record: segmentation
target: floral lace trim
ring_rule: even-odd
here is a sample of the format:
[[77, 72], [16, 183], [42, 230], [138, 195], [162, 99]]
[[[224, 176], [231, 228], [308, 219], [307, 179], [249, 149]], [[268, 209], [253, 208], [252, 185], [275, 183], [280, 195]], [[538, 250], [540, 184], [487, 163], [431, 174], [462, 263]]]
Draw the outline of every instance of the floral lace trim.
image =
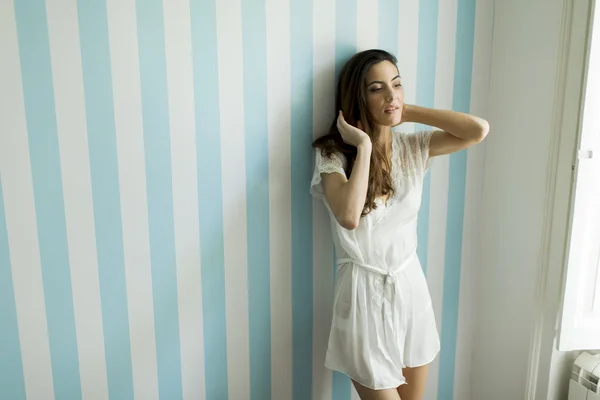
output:
[[[375, 200], [378, 205], [383, 205], [387, 208], [397, 202], [399, 197], [399, 188], [406, 184], [413, 185], [418, 177], [419, 173], [420, 164], [424, 163], [423, 156], [423, 151], [427, 151], [428, 143], [431, 135], [430, 131], [411, 134], [393, 133], [392, 148], [392, 165], [391, 178], [395, 193], [384, 202], [381, 197]], [[329, 156], [324, 156], [318, 150], [317, 154], [318, 160], [318, 175], [314, 178], [320, 181], [320, 173], [338, 173], [345, 174], [346, 160], [342, 154], [334, 153]]]
[[400, 135], [394, 133], [392, 143], [392, 169], [391, 174], [392, 182], [394, 189], [393, 195], [388, 198], [386, 205], [389, 207], [397, 201], [398, 195], [398, 188], [400, 187], [403, 169], [402, 166], [400, 151], [401, 146], [400, 139], [401, 141]]
[[343, 156], [341, 156], [335, 153], [331, 154], [331, 156], [324, 156], [318, 153], [317, 157], [320, 157], [319, 172], [322, 173], [344, 173], [345, 160], [342, 159]]
[[398, 189], [408, 181], [410, 185], [417, 179], [419, 164], [425, 161], [421, 160], [423, 156], [423, 151], [428, 145], [424, 142], [429, 140], [430, 133], [420, 132], [422, 133], [408, 134], [394, 133], [392, 144], [392, 170], [391, 174], [392, 182], [395, 190], [394, 195], [387, 200], [387, 206], [394, 204], [398, 199]]

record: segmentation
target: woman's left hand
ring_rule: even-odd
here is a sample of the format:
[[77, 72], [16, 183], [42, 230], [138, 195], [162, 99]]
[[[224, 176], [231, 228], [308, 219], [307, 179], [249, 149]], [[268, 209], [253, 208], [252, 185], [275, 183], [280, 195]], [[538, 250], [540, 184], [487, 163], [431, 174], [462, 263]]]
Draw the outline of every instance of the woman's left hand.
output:
[[410, 111], [410, 107], [411, 109], [412, 105], [405, 103], [404, 102], [402, 105], [402, 112], [400, 124], [408, 122], [413, 122], [409, 120]]

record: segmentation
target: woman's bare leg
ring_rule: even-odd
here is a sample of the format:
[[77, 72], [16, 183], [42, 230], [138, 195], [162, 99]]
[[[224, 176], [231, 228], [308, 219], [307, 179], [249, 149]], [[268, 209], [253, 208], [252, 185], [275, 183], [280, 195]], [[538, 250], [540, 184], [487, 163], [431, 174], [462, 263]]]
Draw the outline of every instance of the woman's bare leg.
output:
[[396, 389], [375, 390], [367, 388], [354, 381], [352, 381], [359, 395], [361, 400], [401, 400], [400, 395]]
[[403, 369], [403, 374], [406, 380], [407, 384], [398, 387], [397, 391], [403, 400], [422, 400], [424, 393], [426, 384], [428, 369], [428, 365], [417, 367]]

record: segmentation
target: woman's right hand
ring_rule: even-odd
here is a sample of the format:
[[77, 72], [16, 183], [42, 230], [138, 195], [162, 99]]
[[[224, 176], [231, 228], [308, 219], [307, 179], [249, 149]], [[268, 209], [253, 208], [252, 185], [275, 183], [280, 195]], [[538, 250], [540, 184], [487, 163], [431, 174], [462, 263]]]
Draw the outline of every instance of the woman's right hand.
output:
[[337, 127], [344, 141], [345, 142], [356, 147], [367, 143], [370, 144], [371, 142], [370, 138], [364, 130], [362, 125], [360, 121], [357, 122], [358, 127], [354, 127], [346, 122], [343, 115], [342, 111], [339, 111], [337, 122]]

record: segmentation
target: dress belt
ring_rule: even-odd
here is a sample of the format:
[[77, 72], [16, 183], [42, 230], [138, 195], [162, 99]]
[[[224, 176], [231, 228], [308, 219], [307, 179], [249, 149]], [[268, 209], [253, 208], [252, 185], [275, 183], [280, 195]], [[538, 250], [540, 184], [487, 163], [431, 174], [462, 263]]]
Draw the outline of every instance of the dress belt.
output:
[[391, 271], [387, 271], [375, 266], [363, 262], [355, 259], [349, 258], [343, 258], [337, 259], [336, 263], [338, 267], [344, 264], [350, 263], [357, 266], [362, 268], [368, 271], [376, 273], [385, 277], [385, 283], [393, 283], [397, 277], [398, 273], [405, 269], [416, 257], [416, 251], [414, 253], [401, 263], [399, 267]]
[[[349, 263], [366, 270], [384, 276], [384, 282], [376, 290], [376, 295], [374, 296], [377, 306], [381, 307], [382, 317], [385, 337], [383, 339], [377, 334], [377, 343], [379, 348], [382, 353], [391, 363], [395, 365], [399, 362], [404, 363], [404, 359], [402, 350], [398, 344], [398, 339], [405, 334], [407, 329], [406, 304], [401, 290], [396, 290], [394, 283], [399, 273], [405, 269], [416, 257], [416, 251], [402, 263], [399, 267], [389, 271], [384, 270], [375, 266], [350, 258], [341, 258], [336, 261], [337, 266]], [[397, 349], [396, 360], [393, 360], [389, 352], [394, 349]], [[396, 295], [398, 295], [400, 302], [400, 307], [395, 307], [396, 303]], [[386, 292], [390, 292], [390, 298], [386, 299]], [[401, 318], [397, 314], [402, 313]], [[401, 324], [398, 323], [400, 318]]]

